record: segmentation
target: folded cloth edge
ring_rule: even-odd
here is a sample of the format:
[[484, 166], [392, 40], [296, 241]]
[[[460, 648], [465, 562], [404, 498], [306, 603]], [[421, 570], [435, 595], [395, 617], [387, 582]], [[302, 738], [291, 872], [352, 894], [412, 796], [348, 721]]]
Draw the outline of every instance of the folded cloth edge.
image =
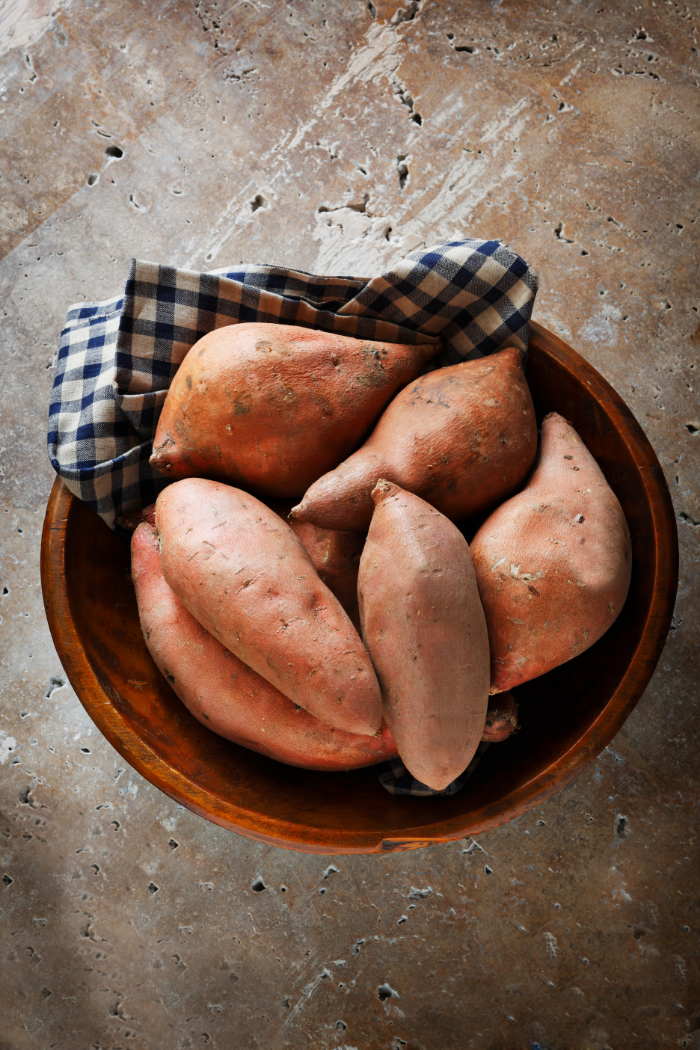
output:
[[415, 343], [443, 341], [442, 366], [493, 353], [510, 344], [527, 351], [530, 319], [538, 278], [524, 260], [501, 242], [462, 238], [410, 253], [375, 278], [320, 276], [280, 266], [259, 264], [204, 273], [133, 260], [123, 296], [71, 306], [62, 333], [49, 415], [47, 446], [53, 467], [71, 491], [93, 508], [112, 529], [118, 517], [149, 504], [170, 481], [149, 466], [152, 440], [170, 382], [189, 348], [205, 333], [223, 325], [258, 320], [315, 327], [354, 336]]

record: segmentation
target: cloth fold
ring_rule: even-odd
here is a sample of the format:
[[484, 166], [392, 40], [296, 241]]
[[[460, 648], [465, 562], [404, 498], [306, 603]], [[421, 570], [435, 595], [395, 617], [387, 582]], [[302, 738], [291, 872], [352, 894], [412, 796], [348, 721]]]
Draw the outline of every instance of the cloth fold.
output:
[[459, 792], [475, 771], [479, 764], [484, 753], [489, 746], [489, 742], [481, 741], [473, 758], [465, 770], [442, 791], [436, 791], [415, 778], [407, 769], [400, 757], [388, 761], [375, 766], [375, 771], [382, 786], [391, 794], [398, 796], [427, 797], [449, 797]]
[[71, 491], [94, 509], [112, 529], [118, 517], [151, 504], [169, 481], [149, 465], [153, 437], [170, 382], [190, 347], [210, 330], [234, 323], [257, 321], [299, 325], [362, 338], [414, 344], [442, 341], [441, 366], [488, 355], [510, 344], [527, 349], [532, 308], [537, 289], [537, 277], [523, 259], [498, 240], [453, 240], [407, 255], [378, 277], [318, 276], [274, 265], [253, 265], [202, 273], [133, 260], [123, 297], [71, 306], [62, 332], [48, 422], [48, 451], [53, 467]]

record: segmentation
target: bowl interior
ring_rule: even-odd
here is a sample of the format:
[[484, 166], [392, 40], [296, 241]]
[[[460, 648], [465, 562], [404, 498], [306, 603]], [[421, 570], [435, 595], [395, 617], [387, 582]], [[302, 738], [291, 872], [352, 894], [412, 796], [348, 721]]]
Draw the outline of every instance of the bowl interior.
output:
[[[554, 409], [571, 422], [597, 460], [622, 505], [631, 531], [634, 563], [629, 597], [616, 623], [593, 647], [573, 660], [516, 690], [522, 730], [508, 741], [488, 748], [478, 769], [461, 793], [448, 799], [400, 799], [385, 793], [372, 768], [345, 774], [304, 771], [281, 764], [217, 737], [192, 717], [154, 666], [142, 638], [130, 575], [129, 546], [80, 501], [64, 495], [65, 521], [45, 539], [44, 582], [48, 613], [57, 648], [76, 691], [101, 730], [133, 766], [183, 804], [226, 827], [292, 848], [323, 852], [365, 852], [406, 848], [463, 836], [504, 821], [533, 806], [572, 778], [608, 743], [639, 698], [657, 660], [669, 624], [675, 588], [675, 525], [666, 486], [656, 458], [634, 418], [608, 384], [570, 348], [535, 325], [527, 374], [539, 418]], [[68, 614], [71, 632], [63, 621]]]

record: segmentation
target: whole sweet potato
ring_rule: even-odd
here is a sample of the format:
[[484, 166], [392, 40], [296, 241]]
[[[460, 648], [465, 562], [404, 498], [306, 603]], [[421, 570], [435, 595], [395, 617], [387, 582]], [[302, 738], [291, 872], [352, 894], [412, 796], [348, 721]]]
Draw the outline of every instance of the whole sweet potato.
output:
[[363, 637], [371, 656], [381, 685], [385, 718], [406, 768], [419, 780], [439, 792], [462, 773], [472, 759], [484, 731], [489, 685], [489, 647], [484, 615], [479, 598], [468, 544], [457, 527], [422, 499], [382, 479], [371, 492], [375, 508], [359, 569], [359, 600]]
[[162, 573], [157, 533], [146, 521], [138, 526], [132, 538], [132, 573], [144, 638], [155, 663], [189, 711], [208, 728], [229, 740], [290, 765], [319, 770], [351, 770], [396, 757], [397, 749], [385, 724], [380, 736], [363, 736], [344, 732], [327, 725], [296, 705], [211, 636], [187, 610], [168, 585]]
[[395, 392], [416, 376], [426, 362], [439, 351], [439, 341], [413, 346], [366, 340], [289, 325], [253, 322], [225, 326], [202, 337], [188, 352], [171, 383], [158, 424], [151, 464], [173, 478], [200, 476], [223, 479], [264, 496], [299, 497], [314, 480], [335, 466], [357, 446]]
[[161, 493], [156, 504], [156, 523], [161, 545], [161, 561], [165, 579], [195, 618], [222, 644], [299, 706], [339, 729], [369, 735], [380, 731], [381, 697], [372, 664], [360, 638], [337, 599], [321, 581], [309, 557], [290, 527], [259, 500], [233, 487], [205, 479], [193, 478], [174, 483]]
[[334, 470], [315, 481], [292, 512], [292, 517], [328, 529], [368, 529], [373, 509], [371, 492], [380, 476], [425, 499], [454, 522], [489, 508], [511, 494], [526, 479], [536, 455], [537, 429], [532, 401], [522, 367], [522, 351], [511, 347], [486, 358], [440, 369], [421, 376], [402, 390], [387, 407], [366, 443]]
[[541, 446], [537, 464], [524, 490], [492, 512], [473, 538], [471, 549], [491, 644], [491, 692], [505, 691], [546, 672], [589, 648], [615, 621], [624, 603], [630, 582], [632, 556], [630, 537], [622, 509], [595, 460], [571, 425], [554, 412], [543, 421]]

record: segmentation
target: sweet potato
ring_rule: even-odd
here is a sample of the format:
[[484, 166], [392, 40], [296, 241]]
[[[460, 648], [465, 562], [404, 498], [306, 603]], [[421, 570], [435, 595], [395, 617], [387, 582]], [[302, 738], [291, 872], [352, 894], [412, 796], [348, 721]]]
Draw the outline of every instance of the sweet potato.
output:
[[313, 480], [334, 467], [357, 446], [395, 392], [417, 375], [425, 363], [439, 351], [439, 342], [413, 346], [357, 339], [296, 326], [251, 322], [222, 327], [204, 336], [190, 349], [172, 381], [158, 424], [151, 464], [172, 478], [202, 476], [225, 480], [266, 497], [300, 497]]
[[594, 459], [572, 426], [554, 412], [543, 421], [541, 447], [536, 467], [524, 490], [494, 511], [475, 534], [471, 549], [491, 644], [491, 692], [505, 691], [544, 673], [586, 650], [606, 631], [620, 613], [628, 591], [632, 561], [630, 536], [621, 506]]
[[139, 525], [132, 538], [132, 573], [144, 638], [155, 663], [189, 711], [209, 729], [236, 743], [288, 764], [316, 770], [351, 770], [396, 757], [397, 749], [385, 724], [380, 736], [363, 736], [344, 732], [327, 725], [297, 706], [210, 635], [187, 610], [168, 585], [162, 573], [157, 533], [147, 522]]
[[381, 700], [378, 684], [368, 655], [348, 616], [317, 574], [305, 550], [288, 525], [256, 498], [232, 487], [207, 479], [185, 479], [166, 488], [156, 502], [156, 523], [161, 545], [161, 561], [165, 579], [195, 618], [227, 648], [299, 706], [337, 728], [370, 736], [380, 730]]
[[490, 357], [432, 371], [406, 386], [387, 407], [366, 443], [338, 467], [312, 484], [299, 505], [292, 509], [292, 517], [328, 529], [368, 529], [373, 509], [371, 491], [380, 476], [421, 497], [456, 522], [498, 503], [515, 490], [526, 478], [536, 454], [537, 430], [531, 396], [523, 372], [521, 351], [511, 346]]
[[375, 508], [360, 565], [358, 590], [363, 637], [374, 664], [382, 691], [384, 716], [406, 767], [419, 780], [439, 792], [462, 773], [472, 759], [484, 731], [489, 685], [489, 648], [485, 621], [479, 598], [468, 544], [456, 526], [425, 501], [382, 479], [371, 492]]

